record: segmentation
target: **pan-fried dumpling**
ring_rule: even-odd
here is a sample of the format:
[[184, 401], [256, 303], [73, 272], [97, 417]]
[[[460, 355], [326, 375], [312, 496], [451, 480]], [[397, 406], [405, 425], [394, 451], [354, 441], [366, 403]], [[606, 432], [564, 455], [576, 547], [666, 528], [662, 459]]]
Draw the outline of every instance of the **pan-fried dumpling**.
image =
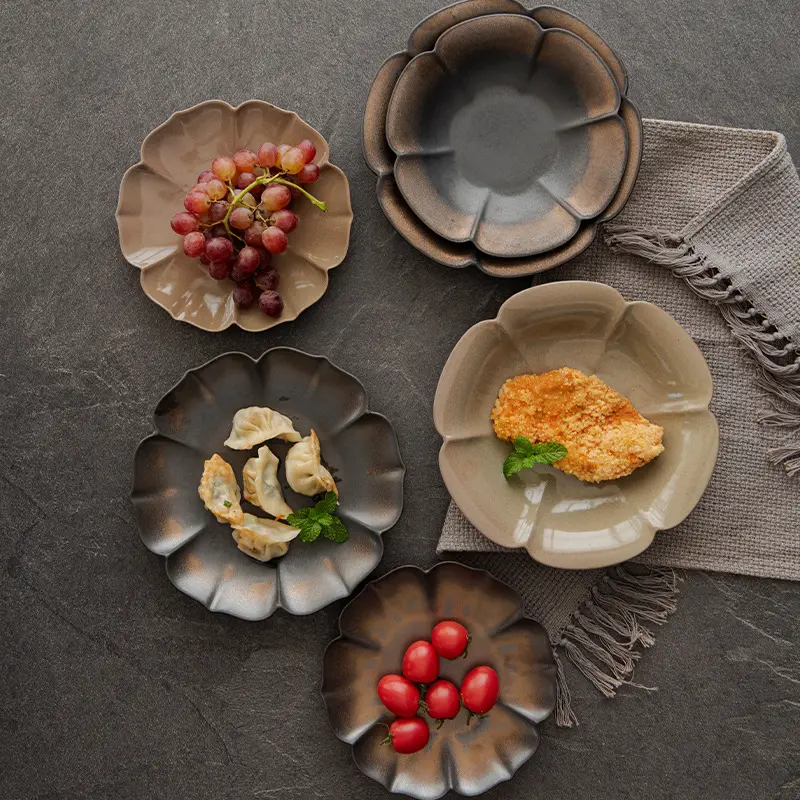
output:
[[279, 438], [289, 442], [299, 442], [301, 438], [300, 434], [294, 429], [292, 421], [287, 417], [269, 408], [263, 407], [249, 407], [238, 410], [234, 416], [230, 435], [224, 444], [231, 449], [240, 450], [247, 450], [270, 439]]
[[299, 529], [274, 520], [263, 519], [249, 514], [244, 514], [242, 523], [233, 526], [233, 536], [239, 549], [248, 555], [260, 561], [264, 562], [283, 555], [288, 551], [288, 543], [300, 533]]
[[243, 486], [245, 499], [276, 518], [285, 517], [292, 513], [291, 507], [285, 502], [277, 476], [279, 461], [266, 444], [258, 449], [258, 457], [249, 459], [246, 463], [243, 470]]
[[310, 435], [291, 447], [286, 456], [285, 462], [287, 480], [293, 491], [306, 496], [312, 496], [325, 492], [333, 491], [338, 495], [338, 490], [331, 474], [321, 463], [320, 443], [316, 433], [312, 430]]
[[244, 516], [240, 503], [241, 493], [232, 467], [216, 453], [210, 459], [205, 461], [203, 474], [198, 488], [198, 492], [207, 509], [213, 513], [218, 521], [233, 524], [238, 524], [242, 522]]

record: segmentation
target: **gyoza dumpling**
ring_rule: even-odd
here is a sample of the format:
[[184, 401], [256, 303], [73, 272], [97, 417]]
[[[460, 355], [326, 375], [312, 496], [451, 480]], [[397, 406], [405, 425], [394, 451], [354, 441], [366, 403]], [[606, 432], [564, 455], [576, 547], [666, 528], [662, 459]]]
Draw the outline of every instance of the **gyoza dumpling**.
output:
[[288, 551], [288, 543], [300, 533], [299, 529], [274, 520], [263, 519], [249, 514], [244, 514], [242, 523], [233, 526], [233, 536], [239, 549], [255, 559], [264, 562], [283, 555]]
[[266, 512], [277, 518], [285, 517], [293, 512], [284, 499], [277, 475], [279, 460], [265, 444], [258, 451], [258, 457], [249, 459], [246, 463], [243, 470], [243, 478], [244, 496], [247, 501], [258, 506]]
[[292, 490], [302, 495], [311, 496], [325, 492], [333, 491], [338, 495], [338, 490], [331, 474], [321, 463], [320, 443], [316, 433], [312, 430], [310, 435], [291, 447], [286, 456], [285, 462], [287, 479]]
[[224, 444], [231, 449], [240, 450], [247, 450], [270, 439], [278, 438], [291, 442], [299, 442], [301, 438], [300, 434], [294, 429], [292, 421], [287, 417], [267, 407], [248, 407], [238, 410], [234, 416], [230, 435]]
[[203, 474], [198, 488], [198, 492], [207, 509], [213, 513], [218, 521], [233, 524], [238, 524], [242, 522], [244, 516], [240, 503], [241, 493], [232, 467], [223, 459], [218, 454], [214, 454], [211, 459], [205, 461]]

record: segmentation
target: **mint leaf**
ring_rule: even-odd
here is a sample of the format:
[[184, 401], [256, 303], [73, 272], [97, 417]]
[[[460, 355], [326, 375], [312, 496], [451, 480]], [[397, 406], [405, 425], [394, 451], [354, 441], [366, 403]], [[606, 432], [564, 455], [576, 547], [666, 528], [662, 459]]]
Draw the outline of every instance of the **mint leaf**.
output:
[[549, 442], [533, 444], [525, 437], [516, 437], [514, 441], [514, 451], [508, 455], [503, 464], [503, 473], [506, 479], [523, 469], [532, 467], [536, 464], [550, 464], [560, 460], [566, 456], [568, 451], [562, 444], [555, 442]]
[[301, 527], [299, 537], [303, 542], [310, 543], [316, 540], [322, 532], [323, 528], [319, 523], [306, 521]]
[[525, 462], [525, 458], [516, 452], [511, 452], [505, 460], [503, 466], [503, 473], [506, 478], [506, 480], [526, 466]]
[[347, 541], [349, 535], [342, 520], [336, 517], [332, 517], [332, 523], [323, 530], [323, 535], [330, 540], [339, 543]]
[[513, 444], [516, 452], [523, 456], [530, 456], [534, 454], [534, 446], [526, 437], [518, 436], [514, 440]]
[[311, 517], [317, 522], [324, 526], [330, 526], [335, 517], [331, 514], [324, 511], [320, 511], [317, 507]]
[[534, 463], [545, 464], [549, 464], [562, 459], [566, 456], [568, 451], [564, 445], [557, 442], [545, 442], [533, 446], [533, 452], [530, 457]]
[[227, 508], [231, 508], [232, 504], [231, 501], [225, 500], [224, 502], [223, 500], [223, 505]]
[[316, 510], [317, 510], [331, 514], [335, 511], [338, 505], [338, 497], [336, 493], [331, 491], [326, 493], [322, 500], [319, 501], [316, 506]]
[[302, 528], [310, 519], [311, 513], [313, 509], [309, 508], [300, 508], [287, 516], [286, 520], [291, 526]]

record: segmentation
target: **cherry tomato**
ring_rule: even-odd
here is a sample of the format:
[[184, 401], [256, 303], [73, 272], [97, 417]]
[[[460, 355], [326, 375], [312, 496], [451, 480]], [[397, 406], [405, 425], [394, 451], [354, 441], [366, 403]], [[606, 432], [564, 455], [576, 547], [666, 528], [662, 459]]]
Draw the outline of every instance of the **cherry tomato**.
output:
[[459, 623], [451, 620], [438, 623], [433, 629], [431, 635], [432, 646], [441, 658], [454, 659], [464, 654], [470, 639], [467, 629]]
[[402, 671], [405, 677], [414, 682], [427, 684], [435, 680], [439, 673], [439, 658], [431, 643], [423, 640], [419, 640], [410, 645], [403, 656]]
[[420, 703], [420, 691], [416, 685], [401, 675], [389, 674], [380, 679], [377, 689], [379, 699], [388, 710], [399, 717], [412, 717], [417, 713]]
[[497, 673], [489, 666], [479, 666], [470, 671], [462, 681], [460, 689], [461, 698], [465, 707], [470, 711], [476, 714], [485, 714], [493, 707], [497, 699], [499, 691], [499, 679]]
[[430, 734], [427, 723], [420, 717], [396, 719], [390, 726], [389, 734], [383, 743], [390, 744], [397, 753], [406, 754], [414, 753], [424, 748], [428, 743]]
[[441, 679], [436, 681], [427, 689], [425, 699], [428, 709], [428, 713], [432, 718], [440, 720], [452, 719], [460, 712], [461, 702], [458, 690], [454, 684], [447, 680]]

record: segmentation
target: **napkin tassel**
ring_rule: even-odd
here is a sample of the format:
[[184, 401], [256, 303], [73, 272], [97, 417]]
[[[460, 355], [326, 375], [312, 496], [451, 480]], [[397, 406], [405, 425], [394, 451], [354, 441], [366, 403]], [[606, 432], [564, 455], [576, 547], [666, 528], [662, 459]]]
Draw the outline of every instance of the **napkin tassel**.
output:
[[598, 585], [593, 587], [590, 596], [574, 614], [556, 642], [557, 691], [556, 724], [560, 727], [571, 727], [578, 722], [571, 708], [570, 696], [562, 664], [558, 655], [559, 648], [582, 674], [606, 697], [612, 698], [621, 685], [639, 686], [629, 681], [640, 654], [635, 648], [652, 646], [656, 638], [643, 622], [662, 625], [675, 610], [678, 591], [677, 578], [673, 570], [618, 566], [609, 570]]
[[741, 292], [711, 264], [706, 255], [696, 250], [693, 244], [684, 237], [656, 229], [617, 224], [605, 227], [605, 242], [613, 251], [631, 254], [667, 268], [677, 277], [681, 277], [696, 294], [718, 307], [737, 340], [750, 352], [762, 369], [757, 383], [770, 397], [770, 408], [760, 412], [758, 418], [761, 423], [793, 431], [780, 445], [767, 449], [767, 455], [772, 463], [781, 465], [790, 476], [800, 473], [800, 345], [795, 344], [753, 306]]

